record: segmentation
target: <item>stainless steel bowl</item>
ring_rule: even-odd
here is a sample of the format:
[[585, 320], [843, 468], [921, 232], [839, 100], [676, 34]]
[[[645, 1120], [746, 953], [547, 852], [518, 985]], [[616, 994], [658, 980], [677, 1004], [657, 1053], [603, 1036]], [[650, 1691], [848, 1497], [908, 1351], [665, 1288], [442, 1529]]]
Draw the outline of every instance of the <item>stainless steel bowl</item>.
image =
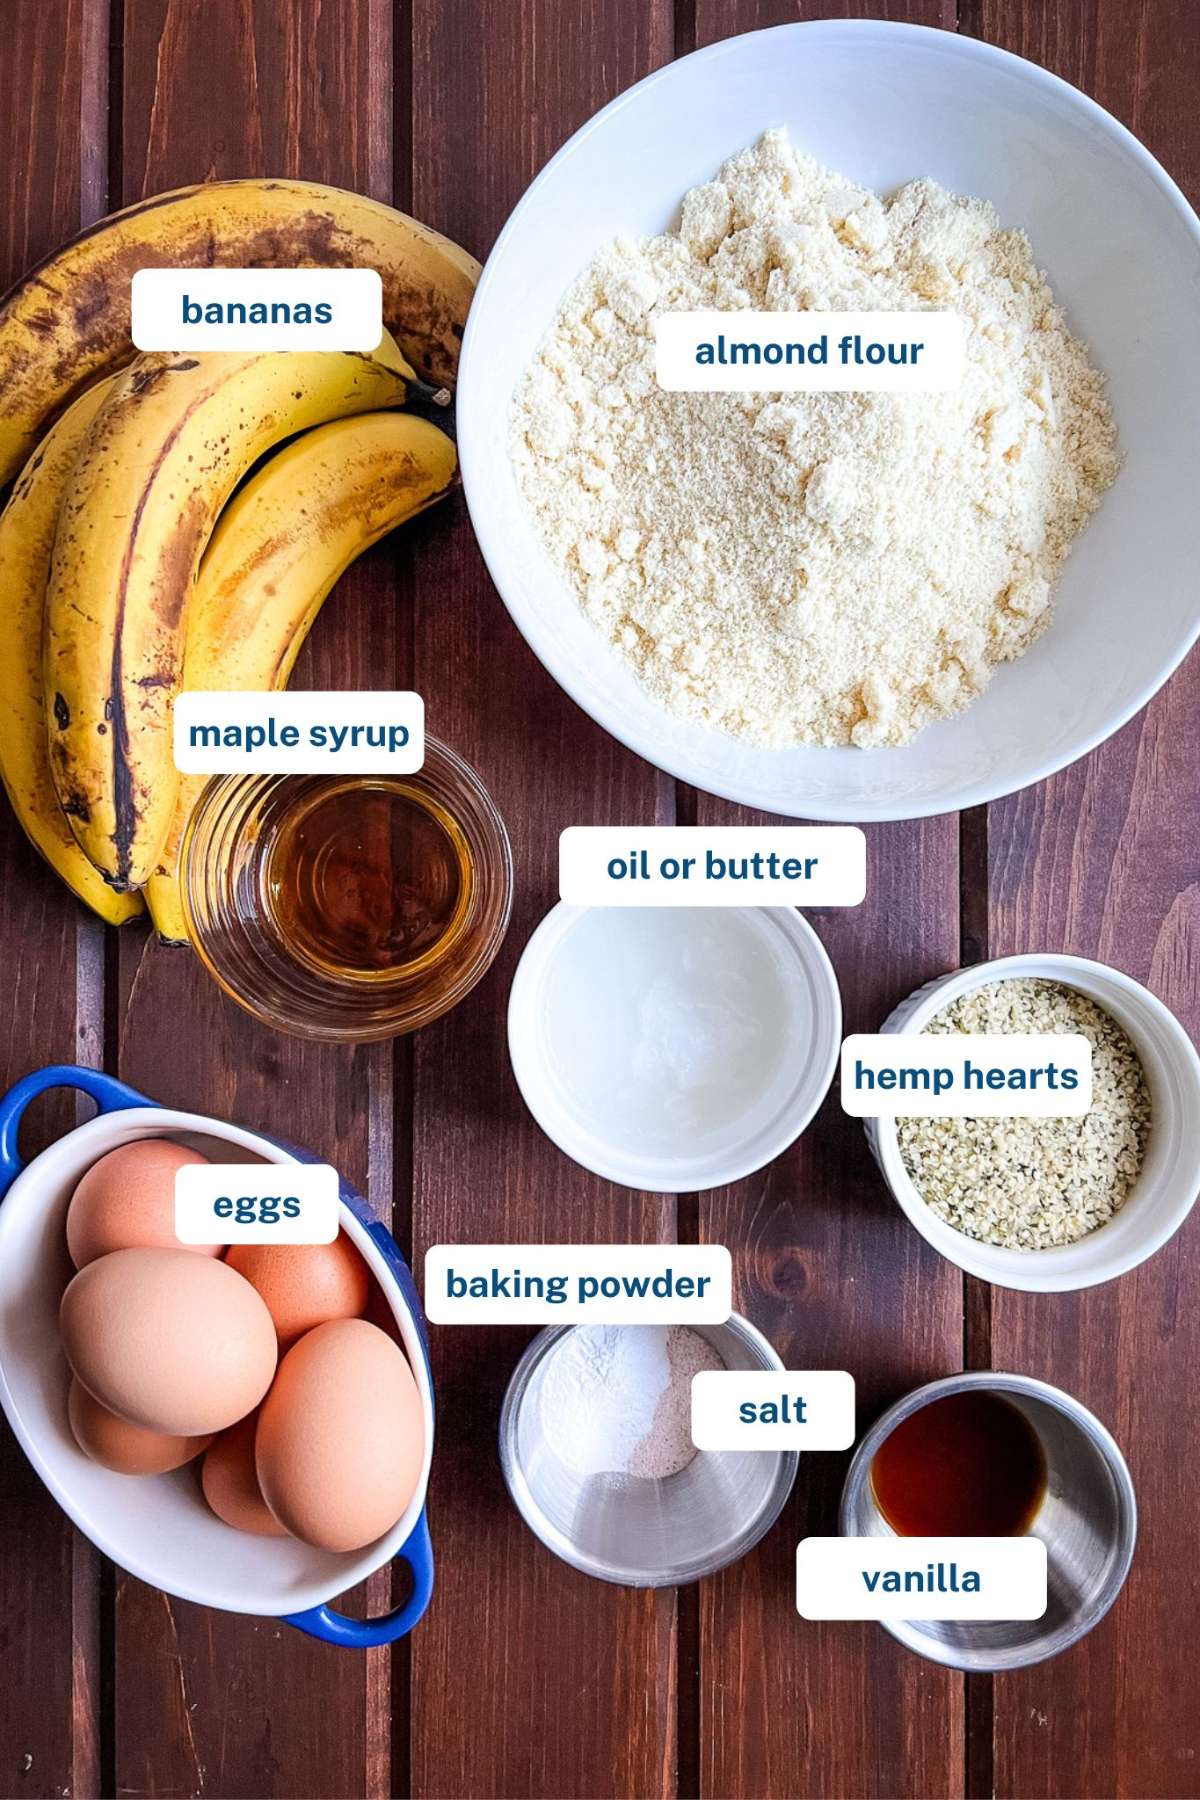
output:
[[[574, 1326], [549, 1327], [529, 1344], [511, 1377], [501, 1414], [499, 1433], [501, 1466], [514, 1503], [534, 1534], [565, 1562], [595, 1578], [633, 1587], [673, 1586], [697, 1580], [743, 1557], [777, 1520], [793, 1485], [799, 1461], [796, 1452], [700, 1452], [683, 1471], [661, 1480], [622, 1474], [581, 1476], [564, 1465], [545, 1440], [537, 1404], [537, 1376], [548, 1354]], [[783, 1363], [765, 1337], [742, 1317], [733, 1314], [723, 1326], [690, 1326], [712, 1346], [727, 1369], [742, 1371], [783, 1370]]]
[[969, 1672], [996, 1672], [1028, 1666], [1055, 1656], [1084, 1637], [1112, 1606], [1128, 1574], [1136, 1540], [1137, 1518], [1133, 1485], [1125, 1460], [1110, 1433], [1088, 1410], [1066, 1392], [1030, 1377], [984, 1371], [964, 1373], [929, 1383], [904, 1397], [878, 1420], [859, 1445], [848, 1472], [841, 1501], [840, 1530], [843, 1536], [894, 1536], [875, 1503], [870, 1478], [871, 1463], [882, 1442], [901, 1421], [930, 1402], [974, 1388], [1001, 1395], [1024, 1415], [1042, 1444], [1047, 1464], [1047, 1491], [1029, 1530], [1048, 1546], [1048, 1606], [1042, 1618], [1031, 1621], [993, 1622], [880, 1621], [900, 1642], [930, 1660]]

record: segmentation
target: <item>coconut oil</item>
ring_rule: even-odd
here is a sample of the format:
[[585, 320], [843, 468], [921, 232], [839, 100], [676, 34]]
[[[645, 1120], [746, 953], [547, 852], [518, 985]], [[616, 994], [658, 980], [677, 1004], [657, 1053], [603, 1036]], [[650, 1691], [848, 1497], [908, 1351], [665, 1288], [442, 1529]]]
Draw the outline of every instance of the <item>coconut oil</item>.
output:
[[615, 1134], [636, 1155], [667, 1154], [686, 1141], [697, 1148], [723, 1140], [734, 1126], [750, 1128], [771, 1118], [792, 1083], [791, 1032], [797, 1003], [795, 966], [762, 914], [754, 909], [601, 908], [582, 913], [561, 947], [542, 997], [547, 1060], [562, 1099], [576, 1119], [606, 1142]]

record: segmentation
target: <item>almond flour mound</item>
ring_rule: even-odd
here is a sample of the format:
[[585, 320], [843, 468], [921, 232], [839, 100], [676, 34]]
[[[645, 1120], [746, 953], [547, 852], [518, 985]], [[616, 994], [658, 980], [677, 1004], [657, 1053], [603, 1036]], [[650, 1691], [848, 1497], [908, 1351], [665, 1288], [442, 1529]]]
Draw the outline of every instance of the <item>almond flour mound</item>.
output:
[[[1021, 656], [1049, 622], [1053, 584], [1068, 548], [1118, 471], [1115, 431], [1102, 380], [1069, 330], [1022, 232], [1002, 228], [992, 206], [916, 180], [885, 201], [823, 168], [774, 130], [685, 197], [678, 231], [612, 244], [573, 287], [513, 399], [511, 445], [516, 474], [547, 550], [595, 625], [671, 712], [761, 745], [901, 745], [929, 723], [960, 711], [985, 688], [995, 664]], [[957, 391], [925, 394], [669, 394], [656, 386], [653, 320], [664, 310], [785, 311], [956, 310], [966, 325], [966, 373]]]

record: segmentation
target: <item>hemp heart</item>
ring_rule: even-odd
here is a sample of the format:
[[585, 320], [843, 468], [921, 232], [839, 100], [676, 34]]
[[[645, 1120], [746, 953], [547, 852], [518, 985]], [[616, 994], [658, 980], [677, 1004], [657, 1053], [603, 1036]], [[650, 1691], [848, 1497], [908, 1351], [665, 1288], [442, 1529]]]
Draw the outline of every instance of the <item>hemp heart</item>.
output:
[[984, 985], [961, 996], [929, 1023], [926, 1033], [1082, 1033], [1092, 1045], [1093, 1101], [1083, 1117], [978, 1118], [905, 1118], [898, 1121], [898, 1140], [905, 1167], [923, 1199], [945, 1223], [977, 1240], [1010, 1249], [1040, 1249], [1072, 1243], [1107, 1223], [1123, 1205], [1140, 1172], [1151, 1125], [1151, 1098], [1141, 1060], [1128, 1035], [1105, 1010], [1076, 989], [1042, 978], [1016, 977]]

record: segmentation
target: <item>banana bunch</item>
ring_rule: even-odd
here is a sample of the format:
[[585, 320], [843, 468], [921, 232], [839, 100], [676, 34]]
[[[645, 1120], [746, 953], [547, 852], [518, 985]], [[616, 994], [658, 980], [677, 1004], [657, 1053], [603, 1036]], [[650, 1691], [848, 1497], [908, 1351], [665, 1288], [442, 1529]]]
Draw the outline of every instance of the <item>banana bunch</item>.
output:
[[[451, 440], [426, 419], [403, 412], [381, 412], [327, 424], [305, 434], [278, 453], [243, 486], [223, 514], [204, 556], [189, 610], [183, 684], [189, 692], [285, 689], [297, 656], [328, 594], [349, 564], [371, 544], [442, 497], [454, 482], [457, 460]], [[187, 940], [179, 878], [180, 851], [190, 811], [206, 783], [202, 776], [182, 776], [160, 864], [145, 886], [145, 897], [160, 938], [171, 943]]]
[[363, 267], [378, 269], [383, 283], [383, 321], [415, 368], [436, 387], [454, 388], [462, 331], [480, 270], [474, 258], [447, 239], [407, 216], [366, 197], [314, 183], [275, 179], [211, 182], [170, 192], [140, 202], [95, 224], [32, 270], [0, 303], [0, 486], [6, 485], [21, 468], [45, 427], [77, 394], [130, 358], [130, 279], [139, 268], [231, 267], [236, 268]]
[[116, 893], [91, 864], [76, 841], [55, 790], [50, 771], [42, 673], [43, 616], [59, 507], [66, 481], [110, 383], [103, 383], [81, 395], [60, 418], [22, 473], [0, 520], [0, 771], [8, 797], [33, 844], [80, 898], [110, 924], [120, 924], [144, 910], [140, 895]]
[[298, 182], [229, 182], [179, 192], [116, 215], [50, 259], [0, 306], [0, 480], [7, 479], [34, 441], [0, 522], [0, 775], [27, 835], [78, 896], [114, 925], [143, 910], [143, 889], [162, 937], [183, 938], [178, 853], [198, 783], [181, 783], [172, 755], [171, 710], [181, 688], [281, 688], [328, 591], [359, 552], [452, 487], [457, 464], [452, 441], [426, 418], [399, 410], [415, 399], [444, 403], [388, 332], [373, 356], [339, 352], [146, 354], [129, 359], [129, 276], [140, 265], [377, 266], [384, 276], [385, 306], [418, 367], [443, 386], [455, 373], [457, 346], [478, 267], [452, 244], [375, 202]]

